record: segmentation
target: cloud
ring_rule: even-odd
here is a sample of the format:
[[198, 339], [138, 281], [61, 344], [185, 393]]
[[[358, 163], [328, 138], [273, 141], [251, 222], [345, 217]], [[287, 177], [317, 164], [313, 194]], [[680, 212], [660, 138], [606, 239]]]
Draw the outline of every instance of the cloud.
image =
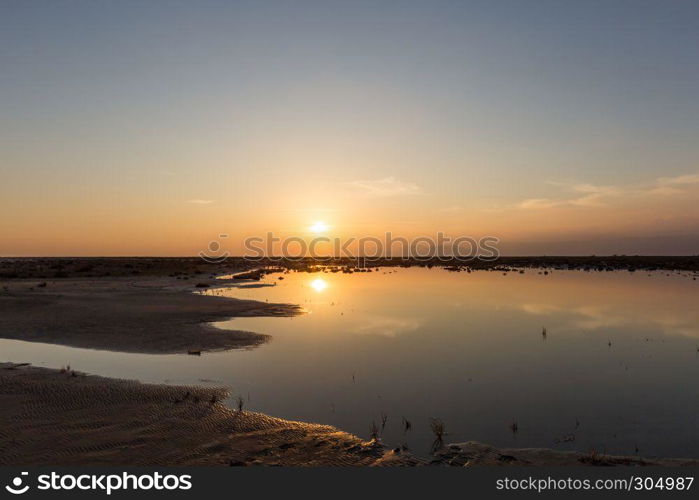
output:
[[688, 174], [674, 177], [665, 177], [659, 178], [648, 184], [622, 187], [589, 184], [585, 183], [573, 184], [565, 184], [551, 181], [547, 182], [575, 194], [571, 196], [558, 198], [535, 198], [525, 199], [516, 206], [521, 209], [548, 209], [558, 207], [606, 207], [611, 201], [634, 196], [668, 196], [681, 194], [685, 192], [684, 188], [699, 184], [699, 174]]
[[215, 200], [203, 199], [189, 199], [191, 200], [187, 200], [187, 203], [203, 205], [211, 204], [215, 202]]
[[518, 206], [519, 208], [528, 209], [543, 209], [552, 208], [560, 205], [560, 203], [546, 198], [532, 198], [522, 201]]
[[399, 181], [393, 176], [375, 180], [359, 180], [348, 183], [351, 187], [364, 192], [367, 196], [383, 197], [407, 195], [414, 195], [422, 193], [422, 189], [415, 184]]
[[682, 175], [674, 177], [664, 177], [657, 180], [658, 184], [663, 186], [672, 185], [681, 185], [694, 184], [699, 183], [699, 173], [695, 174]]
[[682, 189], [664, 185], [659, 186], [655, 187], [649, 189], [644, 192], [645, 194], [667, 196], [680, 194], [684, 192]]
[[579, 184], [573, 186], [573, 190], [578, 193], [581, 193], [583, 196], [569, 200], [569, 204], [577, 206], [590, 206], [588, 207], [602, 206], [606, 205], [605, 198], [612, 197], [619, 194], [619, 189], [611, 186], [602, 186], [587, 184]]
[[608, 186], [598, 186], [590, 184], [577, 184], [569, 187], [569, 189], [580, 195], [565, 199], [534, 198], [525, 200], [519, 204], [519, 208], [528, 209], [544, 209], [556, 207], [572, 206], [585, 207], [600, 207], [606, 205], [604, 198], [618, 194], [618, 189]]

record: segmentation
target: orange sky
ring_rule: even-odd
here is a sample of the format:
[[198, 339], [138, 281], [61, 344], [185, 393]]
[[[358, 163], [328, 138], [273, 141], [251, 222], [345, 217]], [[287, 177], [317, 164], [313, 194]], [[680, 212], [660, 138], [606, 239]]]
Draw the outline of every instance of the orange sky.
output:
[[594, 5], [533, 7], [506, 1], [496, 10], [487, 1], [467, 5], [406, 3], [400, 7], [386, 3], [260, 5], [231, 2], [172, 5], [154, 2], [147, 5], [74, 3], [68, 6], [8, 3], [0, 7], [0, 175], [0, 256], [67, 255], [195, 255], [223, 232], [231, 253], [240, 253], [244, 237], [273, 234], [303, 236], [314, 221], [325, 221], [330, 237], [435, 235], [439, 231], [455, 236], [497, 236], [505, 254], [683, 254], [699, 252], [699, 62], [695, 6], [638, 6], [633, 11], [609, 4], [602, 13]]

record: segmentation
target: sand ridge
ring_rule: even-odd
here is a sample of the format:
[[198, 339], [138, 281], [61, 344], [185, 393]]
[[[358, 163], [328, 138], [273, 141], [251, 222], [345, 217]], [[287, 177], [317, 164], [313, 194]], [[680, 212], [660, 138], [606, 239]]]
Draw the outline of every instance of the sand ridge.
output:
[[301, 313], [301, 307], [289, 304], [274, 304], [209, 295], [194, 294], [194, 283], [184, 284], [169, 277], [121, 278], [74, 278], [51, 281], [29, 280], [3, 282], [0, 291], [0, 338], [66, 345], [76, 347], [159, 354], [255, 347], [268, 341], [270, 336], [257, 333], [225, 330], [212, 327], [210, 322], [221, 321], [236, 316], [288, 316]]

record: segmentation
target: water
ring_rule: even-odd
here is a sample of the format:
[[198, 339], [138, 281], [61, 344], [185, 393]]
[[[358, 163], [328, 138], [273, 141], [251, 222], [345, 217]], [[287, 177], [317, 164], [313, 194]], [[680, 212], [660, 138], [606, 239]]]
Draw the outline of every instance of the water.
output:
[[[453, 273], [439, 269], [401, 268], [361, 274], [297, 273], [268, 275], [266, 282], [276, 286], [210, 291], [236, 297], [302, 304], [309, 314], [293, 318], [237, 318], [218, 326], [272, 334], [272, 340], [259, 348], [191, 356], [125, 354], [0, 339], [0, 359], [57, 367], [70, 363], [74, 369], [112, 377], [137, 378], [146, 382], [229, 386], [233, 397], [243, 395], [246, 408], [284, 418], [330, 424], [367, 438], [373, 421], [381, 429], [381, 414], [388, 416], [381, 438], [391, 446], [406, 443], [417, 455], [427, 456], [432, 442], [430, 418], [440, 418], [446, 426], [446, 442], [475, 440], [503, 447], [536, 447], [653, 456], [699, 457], [699, 307], [699, 282], [684, 274], [560, 271], [545, 275], [529, 269], [525, 274], [493, 272]], [[403, 433], [403, 417], [412, 422], [412, 431]]]

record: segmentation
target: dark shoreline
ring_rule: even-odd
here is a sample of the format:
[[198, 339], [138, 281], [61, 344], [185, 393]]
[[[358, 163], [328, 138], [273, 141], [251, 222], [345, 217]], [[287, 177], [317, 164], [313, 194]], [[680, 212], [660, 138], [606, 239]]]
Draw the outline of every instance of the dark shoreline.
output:
[[296, 270], [308, 270], [311, 266], [326, 265], [347, 268], [406, 267], [439, 267], [478, 270], [501, 270], [531, 268], [562, 270], [605, 271], [682, 271], [699, 273], [699, 255], [687, 256], [613, 256], [518, 256], [503, 257], [490, 261], [476, 259], [464, 260], [443, 257], [426, 260], [407, 259], [395, 257], [378, 259], [361, 262], [356, 259], [340, 258], [316, 259], [312, 258], [296, 259], [272, 259], [252, 260], [241, 257], [230, 257], [220, 263], [209, 263], [198, 257], [0, 257], [0, 279], [10, 280], [19, 279], [57, 279], [87, 277], [152, 276], [167, 276], [183, 280], [193, 280], [266, 267], [282, 268]]

